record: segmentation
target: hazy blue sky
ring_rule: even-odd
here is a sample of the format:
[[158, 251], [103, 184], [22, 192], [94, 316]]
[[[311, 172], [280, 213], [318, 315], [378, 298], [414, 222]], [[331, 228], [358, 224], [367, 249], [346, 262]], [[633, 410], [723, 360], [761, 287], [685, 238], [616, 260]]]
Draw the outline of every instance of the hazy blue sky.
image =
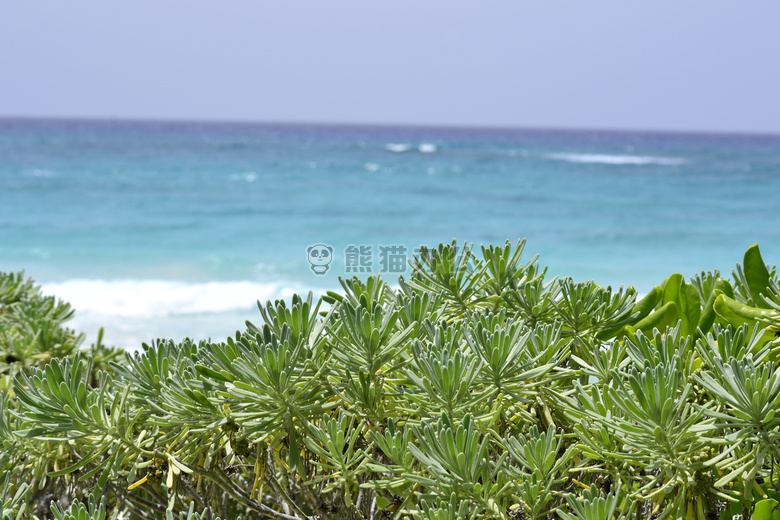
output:
[[0, 4], [0, 116], [38, 116], [426, 124], [540, 127], [565, 127], [780, 132], [780, 2], [776, 0], [656, 0], [642, 3], [623, 0], [525, 0], [478, 2], [472, 0], [320, 1], [207, 0], [57, 1], [16, 0]]

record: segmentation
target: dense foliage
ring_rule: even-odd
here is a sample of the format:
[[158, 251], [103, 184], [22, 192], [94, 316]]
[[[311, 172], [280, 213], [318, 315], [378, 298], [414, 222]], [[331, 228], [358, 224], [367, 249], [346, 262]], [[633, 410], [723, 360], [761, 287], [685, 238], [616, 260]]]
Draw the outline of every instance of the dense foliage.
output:
[[258, 305], [262, 319], [223, 343], [157, 341], [123, 358], [100, 344], [78, 352], [79, 337], [61, 326], [72, 311], [17, 275], [0, 275], [0, 370], [4, 392], [0, 397], [0, 470], [3, 474], [0, 518], [55, 518], [59, 519], [150, 518], [305, 518], [447, 520], [461, 518], [600, 520], [607, 519], [771, 517], [772, 497], [780, 492], [780, 339], [780, 289], [775, 269], [767, 266], [753, 245], [729, 280], [712, 271], [686, 279], [674, 273], [638, 301], [634, 288], [613, 290], [588, 282], [549, 278], [536, 259], [521, 262], [524, 242], [482, 248], [481, 255], [454, 243], [423, 250], [412, 261], [413, 273], [392, 288], [379, 278], [342, 280], [343, 292]]

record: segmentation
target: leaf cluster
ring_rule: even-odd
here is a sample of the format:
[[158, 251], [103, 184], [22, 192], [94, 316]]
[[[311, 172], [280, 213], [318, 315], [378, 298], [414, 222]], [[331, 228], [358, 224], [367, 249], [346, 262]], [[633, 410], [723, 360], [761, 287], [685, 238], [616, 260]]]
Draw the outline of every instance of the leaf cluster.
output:
[[[638, 300], [635, 290], [548, 277], [536, 258], [522, 262], [524, 242], [482, 248], [479, 257], [470, 245], [442, 244], [413, 258], [410, 279], [400, 278], [395, 289], [379, 278], [340, 280], [344, 291], [258, 304], [261, 320], [222, 342], [158, 340], [121, 359], [99, 344], [90, 351], [51, 356], [46, 363], [22, 365], [13, 374], [13, 383], [0, 397], [0, 464], [10, 511], [33, 511], [38, 518], [51, 518], [38, 504], [53, 501], [53, 518], [200, 518], [477, 519], [727, 518], [737, 513], [747, 519], [759, 502], [779, 493], [780, 399], [780, 291], [775, 269], [764, 264], [756, 245], [750, 248], [730, 281], [711, 271], [686, 280], [675, 273]], [[21, 311], [36, 291], [13, 275], [0, 292]]]

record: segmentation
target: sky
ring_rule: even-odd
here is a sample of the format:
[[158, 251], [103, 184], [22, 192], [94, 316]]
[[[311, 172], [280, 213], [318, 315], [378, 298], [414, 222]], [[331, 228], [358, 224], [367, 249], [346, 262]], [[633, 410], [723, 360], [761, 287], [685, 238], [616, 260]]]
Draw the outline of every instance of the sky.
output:
[[477, 3], [472, 0], [323, 1], [201, 0], [174, 1], [36, 0], [0, 3], [0, 117], [104, 118], [564, 128], [780, 133], [780, 3], [776, 0], [724, 1], [716, 0], [660, 0], [633, 3], [623, 0], [498, 0]]

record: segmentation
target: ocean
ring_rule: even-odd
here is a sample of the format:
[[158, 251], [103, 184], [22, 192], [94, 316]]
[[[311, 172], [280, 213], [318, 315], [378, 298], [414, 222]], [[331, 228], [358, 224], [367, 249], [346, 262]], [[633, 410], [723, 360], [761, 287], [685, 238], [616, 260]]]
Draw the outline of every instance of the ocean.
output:
[[71, 303], [77, 311], [71, 325], [94, 341], [99, 327], [105, 327], [105, 341], [132, 350], [154, 338], [222, 340], [260, 318], [255, 302], [340, 289], [338, 277], [380, 275], [393, 283], [410, 272], [405, 262], [417, 247], [452, 241], [495, 244], [527, 238], [524, 259], [538, 255], [551, 274], [613, 286], [633, 285], [641, 294], [675, 271], [689, 277], [704, 269], [730, 273], [749, 245], [757, 242], [767, 263], [780, 263], [780, 136], [585, 131], [164, 122], [34, 120], [0, 119], [0, 271], [25, 271], [51, 293]]

